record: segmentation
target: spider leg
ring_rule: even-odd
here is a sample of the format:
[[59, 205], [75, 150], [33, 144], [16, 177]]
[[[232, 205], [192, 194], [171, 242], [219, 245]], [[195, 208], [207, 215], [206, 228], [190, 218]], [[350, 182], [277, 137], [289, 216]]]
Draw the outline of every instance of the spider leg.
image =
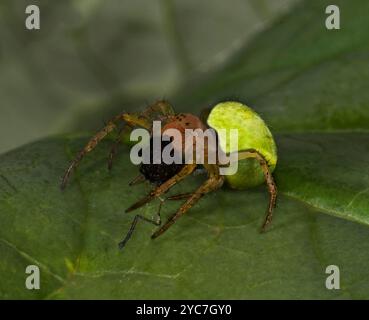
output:
[[124, 238], [119, 244], [119, 248], [121, 249], [125, 246], [127, 242], [131, 237], [135, 229], [139, 219], [153, 224], [157, 226], [161, 226], [161, 214], [160, 216], [162, 206], [165, 202], [167, 200], [181, 200], [186, 198], [186, 199], [193, 195], [193, 193], [184, 193], [186, 194], [181, 194], [165, 198], [164, 200], [159, 197], [158, 197], [160, 201], [159, 207], [157, 213], [157, 219], [150, 219], [138, 214], [134, 218], [132, 222], [129, 230]]
[[117, 137], [111, 148], [108, 158], [108, 169], [110, 170], [112, 169], [113, 161], [113, 160], [117, 153], [119, 145], [120, 144], [122, 140], [122, 136], [132, 130], [132, 127], [127, 125], [120, 128], [120, 129]]
[[239, 160], [250, 158], [254, 158], [258, 160], [263, 171], [268, 189], [270, 196], [268, 208], [266, 217], [262, 226], [261, 231], [264, 232], [269, 224], [272, 222], [273, 210], [276, 206], [277, 194], [277, 188], [273, 177], [266, 160], [262, 155], [255, 150], [247, 150], [245, 151], [239, 152], [238, 157]]
[[174, 109], [172, 107], [167, 101], [163, 100], [159, 100], [154, 103], [148, 106], [142, 113], [143, 116], [149, 118], [153, 120], [153, 114], [158, 113], [159, 113], [165, 116], [171, 115], [175, 115]]
[[203, 166], [208, 170], [209, 178], [195, 191], [179, 209], [179, 210], [168, 219], [165, 224], [153, 233], [151, 237], [153, 239], [159, 236], [167, 230], [171, 226], [195, 204], [199, 200], [206, 194], [217, 189], [221, 187], [224, 181], [224, 176], [219, 175], [219, 167], [215, 164], [208, 164]]
[[129, 230], [124, 238], [119, 244], [119, 248], [122, 249], [123, 249], [126, 244], [131, 237], [135, 229], [139, 219], [153, 224], [157, 226], [160, 226], [161, 222], [161, 217], [160, 213], [161, 211], [162, 205], [164, 202], [164, 200], [160, 199], [160, 202], [159, 207], [157, 213], [157, 219], [153, 219], [147, 218], [139, 214], [135, 216], [132, 222]]
[[139, 175], [135, 177], [132, 181], [129, 182], [129, 186], [132, 186], [143, 182], [147, 179], [144, 178], [146, 177], [141, 174], [139, 174]]
[[182, 180], [189, 175], [194, 171], [197, 165], [195, 164], [186, 164], [181, 170], [181, 171], [153, 190], [145, 197], [137, 202], [127, 209], [126, 208], [126, 212], [129, 212], [134, 210], [140, 207], [149, 202], [155, 198], [166, 192], [173, 186], [177, 183]]
[[[156, 113], [158, 113], [164, 116], [170, 115], [174, 115], [175, 114], [173, 109], [171, 105], [167, 101], [163, 100], [159, 100], [154, 103], [148, 106], [141, 114], [141, 116], [151, 121], [157, 119]], [[122, 127], [119, 131], [118, 136], [115, 142], [112, 146], [110, 153], [109, 152], [108, 169], [110, 170], [112, 169], [113, 159], [117, 153], [118, 148], [123, 134], [126, 133], [127, 129], [132, 130], [132, 127], [128, 126], [124, 126], [126, 127]]]
[[179, 194], [167, 197], [165, 200], [181, 200], [190, 198], [193, 194], [194, 193], [182, 193], [184, 194]]
[[116, 116], [107, 123], [106, 126], [94, 135], [80, 152], [78, 153], [65, 172], [63, 178], [62, 177], [61, 189], [64, 189], [73, 170], [73, 169], [77, 167], [85, 155], [93, 150], [102, 139], [104, 138], [117, 127], [117, 121], [125, 121], [128, 125], [133, 126], [140, 126], [147, 129], [150, 129], [152, 123], [140, 115], [136, 114], [123, 113]]

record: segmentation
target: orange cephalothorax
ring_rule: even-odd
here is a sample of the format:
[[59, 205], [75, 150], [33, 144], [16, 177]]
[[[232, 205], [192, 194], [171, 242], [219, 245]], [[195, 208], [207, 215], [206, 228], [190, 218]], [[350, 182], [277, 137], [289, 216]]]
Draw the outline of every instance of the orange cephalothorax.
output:
[[186, 129], [193, 130], [199, 129], [204, 132], [207, 128], [205, 124], [196, 116], [192, 114], [186, 113], [180, 113], [178, 114], [169, 116], [164, 123], [162, 130], [162, 135], [166, 135], [166, 131], [170, 136], [170, 129], [175, 129], [180, 132], [182, 136], [182, 140], [181, 142], [175, 139], [172, 142], [174, 149], [181, 150], [185, 153], [187, 151], [186, 147], [190, 147], [190, 144], [185, 145], [185, 137]]
[[203, 123], [197, 116], [187, 113], [178, 113], [180, 114], [170, 116], [166, 119], [165, 124], [162, 128], [162, 132], [163, 132], [168, 129], [174, 128], [184, 133], [186, 128], [187, 129], [201, 129], [206, 130], [207, 127], [203, 124]]

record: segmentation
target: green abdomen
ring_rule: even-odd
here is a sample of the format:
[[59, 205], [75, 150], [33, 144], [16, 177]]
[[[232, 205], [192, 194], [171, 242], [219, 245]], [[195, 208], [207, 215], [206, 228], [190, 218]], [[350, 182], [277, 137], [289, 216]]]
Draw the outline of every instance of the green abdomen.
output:
[[[272, 173], [274, 171], [277, 161], [277, 151], [274, 139], [268, 127], [258, 114], [242, 103], [229, 101], [217, 104], [211, 111], [207, 121], [210, 127], [216, 130], [218, 134], [221, 149], [226, 153], [240, 152], [248, 150], [255, 150], [265, 158]], [[238, 171], [234, 174], [225, 176], [226, 181], [231, 188], [242, 189], [256, 186], [262, 184], [265, 180], [263, 172], [258, 161], [253, 158], [238, 161]], [[238, 146], [236, 150], [229, 142], [230, 129], [237, 129], [238, 133]]]

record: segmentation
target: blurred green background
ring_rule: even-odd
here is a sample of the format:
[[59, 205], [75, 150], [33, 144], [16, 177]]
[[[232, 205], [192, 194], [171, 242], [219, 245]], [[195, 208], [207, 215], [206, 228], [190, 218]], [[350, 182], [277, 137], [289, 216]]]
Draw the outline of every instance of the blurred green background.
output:
[[[256, 34], [265, 29], [299, 1], [295, 0], [204, 0], [200, 1], [156, 0], [46, 0], [42, 1], [0, 0], [0, 153], [4, 152], [41, 137], [64, 132], [89, 130], [98, 128], [117, 111], [139, 109], [157, 98], [170, 98], [181, 90], [182, 85], [205, 77], [221, 67], [247, 45]], [[38, 4], [41, 12], [41, 29], [36, 31], [26, 30], [24, 23], [26, 17], [25, 9], [28, 4]], [[200, 109], [207, 106], [199, 104], [196, 108]]]

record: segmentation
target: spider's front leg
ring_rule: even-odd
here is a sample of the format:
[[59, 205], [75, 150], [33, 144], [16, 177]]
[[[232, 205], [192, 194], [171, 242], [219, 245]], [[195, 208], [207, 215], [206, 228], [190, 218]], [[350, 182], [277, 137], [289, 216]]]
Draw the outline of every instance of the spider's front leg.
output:
[[123, 249], [126, 244], [131, 237], [136, 227], [139, 220], [145, 221], [160, 227], [161, 223], [161, 210], [163, 203], [164, 205], [165, 200], [180, 200], [189, 198], [193, 194], [179, 194], [179, 195], [168, 197], [164, 199], [164, 200], [159, 197], [158, 198], [160, 201], [159, 207], [157, 213], [157, 217], [156, 219], [152, 218], [148, 218], [139, 214], [137, 214], [134, 218], [132, 222], [129, 230], [123, 239], [119, 244], [119, 249]]
[[143, 116], [149, 119], [154, 120], [157, 118], [157, 114], [164, 116], [176, 115], [173, 109], [173, 108], [169, 102], [165, 100], [159, 100], [154, 103], [148, 106], [142, 113]]
[[144, 198], [140, 200], [127, 209], [126, 208], [126, 212], [130, 212], [144, 205], [152, 200], [168, 191], [169, 189], [177, 183], [182, 180], [189, 175], [195, 170], [197, 165], [195, 164], [187, 164], [175, 175], [159, 186], [153, 190]]
[[[120, 249], [122, 249], [130, 238], [139, 220], [146, 221], [160, 227], [161, 222], [160, 215], [161, 208], [163, 204], [165, 200], [176, 200], [188, 199], [181, 207], [178, 212], [167, 221], [165, 225], [153, 234], [152, 239], [158, 236], [170, 227], [175, 221], [195, 204], [201, 197], [207, 193], [220, 187], [224, 181], [224, 177], [219, 175], [218, 167], [215, 165], [208, 165], [209, 178], [196, 192], [180, 194], [168, 197], [164, 200], [159, 195], [169, 190], [169, 188], [193, 172], [197, 165], [188, 165], [188, 168], [184, 167], [178, 174], [167, 181], [165, 187], [160, 186], [149, 194], [156, 194], [160, 201], [160, 205], [157, 213], [158, 219], [150, 219], [138, 214], [134, 218], [128, 232], [119, 245]], [[126, 211], [132, 211], [148, 201], [143, 201], [151, 198], [147, 197], [138, 202]]]
[[188, 199], [178, 210], [178, 211], [169, 218], [164, 225], [154, 232], [151, 237], [153, 239], [161, 235], [171, 226], [183, 215], [193, 206], [206, 194], [212, 191], [214, 191], [222, 186], [224, 181], [224, 176], [219, 175], [219, 169], [218, 165], [214, 164], [205, 164], [204, 166], [208, 171], [209, 177], [194, 193], [190, 194], [182, 195]]
[[[151, 122], [155, 120], [160, 120], [161, 117], [165, 117], [170, 116], [175, 114], [173, 109], [169, 102], [162, 100], [158, 100], [152, 104], [147, 107], [140, 115], [141, 118], [145, 118]], [[132, 130], [132, 126], [126, 125], [119, 130], [118, 136], [111, 149], [110, 154], [109, 152], [108, 169], [110, 170], [112, 169], [113, 159], [117, 153], [118, 148], [123, 136], [128, 133], [128, 130]]]
[[132, 126], [139, 126], [145, 128], [149, 130], [151, 127], [151, 122], [144, 117], [138, 114], [123, 113], [116, 116], [107, 123], [106, 126], [94, 135], [80, 152], [78, 153], [65, 172], [61, 184], [61, 189], [64, 189], [66, 186], [70, 176], [73, 171], [79, 164], [85, 155], [93, 150], [102, 139], [104, 138], [117, 127], [117, 122], [124, 121], [127, 125]]
[[108, 159], [108, 169], [110, 172], [111, 168], [112, 170], [113, 160], [117, 153], [120, 142], [121, 143], [123, 135], [127, 133], [128, 130], [132, 130], [132, 129], [129, 125], [122, 127], [119, 131], [116, 139], [111, 148]]
[[139, 220], [145, 221], [153, 224], [157, 226], [160, 226], [161, 222], [161, 217], [160, 213], [161, 211], [162, 205], [165, 201], [159, 198], [160, 199], [160, 203], [157, 214], [157, 219], [149, 218], [146, 217], [139, 214], [137, 214], [134, 218], [132, 222], [129, 230], [124, 238], [119, 244], [119, 249], [123, 249], [126, 244], [131, 237], [136, 227]]

